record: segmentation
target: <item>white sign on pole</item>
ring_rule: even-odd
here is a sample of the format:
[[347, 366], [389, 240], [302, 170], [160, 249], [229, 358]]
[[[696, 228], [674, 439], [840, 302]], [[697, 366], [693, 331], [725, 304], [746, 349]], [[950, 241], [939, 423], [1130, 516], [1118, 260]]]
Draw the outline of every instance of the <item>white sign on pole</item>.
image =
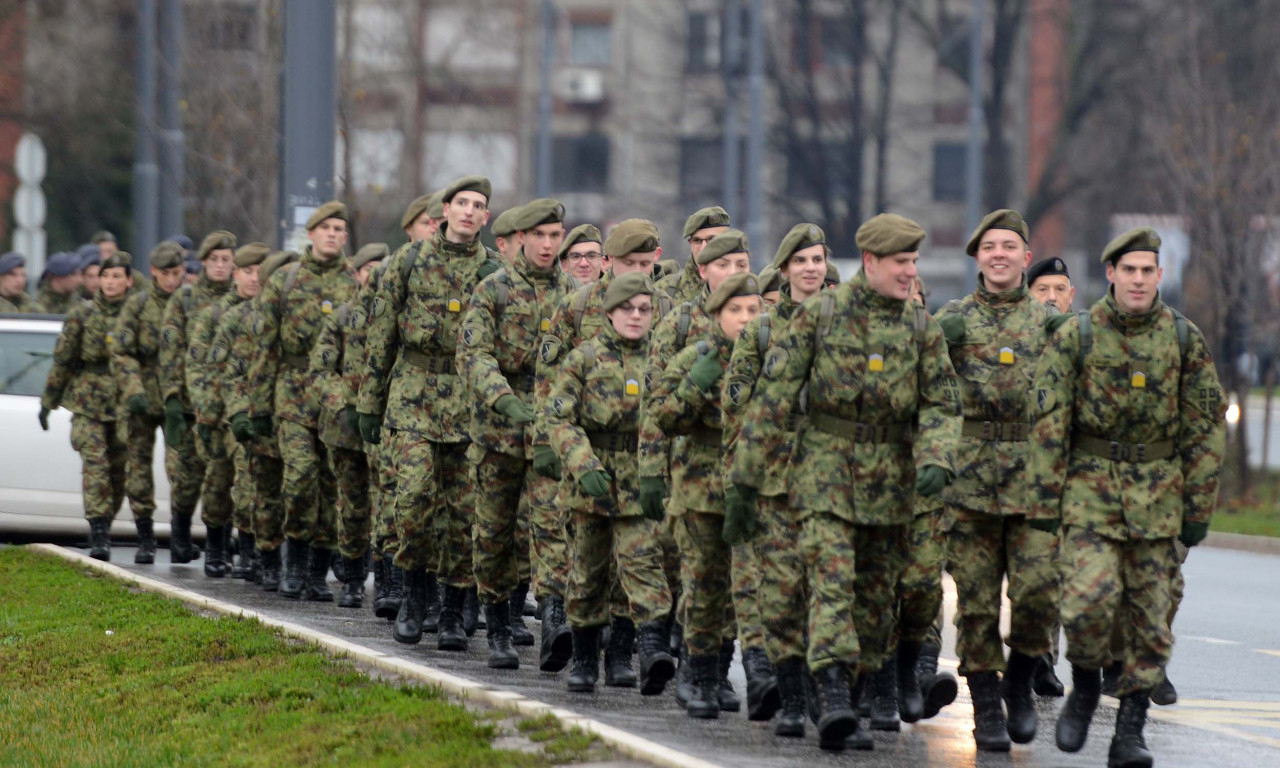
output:
[[13, 249], [27, 258], [27, 274], [32, 281], [37, 280], [44, 267], [46, 251], [46, 234], [42, 226], [46, 223], [47, 207], [46, 200], [40, 185], [45, 177], [47, 169], [47, 154], [42, 141], [34, 134], [25, 131], [16, 146], [15, 155], [15, 170], [19, 183], [14, 195], [13, 204], [16, 227], [13, 238]]

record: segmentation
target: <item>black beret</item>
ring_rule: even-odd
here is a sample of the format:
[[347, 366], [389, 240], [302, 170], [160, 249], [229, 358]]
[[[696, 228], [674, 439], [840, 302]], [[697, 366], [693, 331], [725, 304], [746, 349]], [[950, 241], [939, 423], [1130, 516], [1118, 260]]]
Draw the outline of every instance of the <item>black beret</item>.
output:
[[1060, 258], [1055, 257], [1042, 260], [1031, 266], [1027, 272], [1027, 282], [1028, 288], [1039, 278], [1044, 276], [1061, 275], [1070, 278], [1066, 263]]

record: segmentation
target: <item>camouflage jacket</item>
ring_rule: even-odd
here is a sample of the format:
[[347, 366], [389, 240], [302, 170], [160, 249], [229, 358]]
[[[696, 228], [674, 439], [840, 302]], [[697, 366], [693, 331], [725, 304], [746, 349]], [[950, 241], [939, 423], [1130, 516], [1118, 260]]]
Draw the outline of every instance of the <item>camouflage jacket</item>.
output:
[[[501, 397], [512, 393], [534, 409], [534, 377], [540, 337], [550, 329], [550, 319], [561, 299], [577, 287], [571, 276], [554, 266], [546, 270], [536, 269], [520, 251], [512, 263], [482, 280], [472, 295], [463, 323], [457, 347], [457, 368], [471, 390], [469, 397], [472, 405], [471, 438], [476, 448], [513, 455], [531, 455], [532, 424], [528, 429], [495, 410], [494, 406]], [[505, 292], [505, 307], [501, 300]]]
[[231, 353], [236, 339], [252, 322], [256, 308], [256, 298], [230, 303], [220, 315], [209, 346], [207, 366], [210, 372], [210, 385], [204, 398], [197, 399], [195, 416], [198, 423], [214, 425], [224, 424], [234, 412], [227, 409], [233, 389], [244, 380], [248, 365]]
[[[564, 471], [558, 499], [570, 510], [610, 516], [633, 516], [640, 515], [637, 462], [634, 441], [638, 430], [647, 338], [633, 341], [621, 338], [607, 323], [598, 333], [583, 341], [560, 359], [543, 408], [551, 446], [561, 458]], [[607, 472], [613, 480], [612, 494], [602, 498], [591, 497], [581, 489], [578, 480], [587, 473], [599, 470]]]
[[0, 313], [12, 313], [45, 314], [46, 310], [40, 303], [32, 298], [25, 290], [12, 297], [6, 297], [0, 296]]
[[550, 445], [549, 429], [545, 419], [545, 406], [558, 368], [564, 356], [583, 340], [597, 337], [609, 323], [603, 309], [603, 297], [611, 278], [606, 274], [596, 281], [579, 287], [562, 298], [551, 317], [549, 330], [541, 336], [541, 346], [535, 365], [535, 399], [539, 406], [535, 410], [536, 418], [532, 444], [537, 445]]
[[360, 293], [356, 300], [339, 306], [336, 311], [325, 317], [315, 343], [311, 350], [309, 364], [319, 395], [321, 404], [318, 421], [320, 439], [325, 445], [356, 451], [363, 451], [363, 443], [358, 433], [348, 429], [344, 414], [346, 406], [353, 403], [354, 393], [348, 369], [350, 365], [348, 340], [354, 333], [358, 322], [363, 330], [364, 317], [359, 308]]
[[172, 396], [181, 399], [185, 413], [192, 414], [193, 410], [187, 390], [186, 365], [189, 355], [189, 324], [198, 312], [226, 294], [232, 286], [232, 281], [217, 283], [210, 281], [203, 272], [194, 285], [182, 285], [170, 296], [163, 315], [160, 350], [160, 378], [162, 399], [161, 406]]
[[[430, 239], [403, 246], [387, 261], [370, 313], [365, 343], [365, 378], [359, 389], [358, 408], [361, 413], [384, 414], [386, 427], [413, 432], [435, 442], [462, 443], [470, 441], [470, 402], [463, 377], [454, 365], [459, 333], [469, 301], [483, 275], [499, 266], [478, 240], [465, 244], [450, 243], [443, 229]], [[406, 268], [412, 255], [412, 271]]]
[[99, 293], [94, 299], [80, 302], [68, 312], [53, 352], [53, 360], [41, 401], [42, 407], [52, 410], [64, 405], [72, 413], [100, 421], [116, 421], [119, 402], [116, 379], [111, 367], [110, 350], [114, 344], [113, 333], [125, 298], [109, 302]]
[[197, 423], [211, 426], [221, 424], [222, 408], [219, 386], [222, 376], [221, 361], [216, 358], [221, 355], [215, 343], [216, 332], [226, 314], [239, 311], [247, 302], [235, 289], [231, 291], [200, 311], [189, 321], [188, 346], [188, 359], [185, 366], [185, 374], [188, 395]]
[[148, 401], [148, 416], [159, 417], [163, 412], [163, 401], [160, 374], [160, 355], [162, 324], [166, 307], [171, 295], [161, 292], [154, 282], [148, 282], [143, 290], [128, 296], [121, 310], [114, 336], [113, 359], [123, 402], [136, 395], [144, 395]]
[[[1043, 519], [1061, 518], [1064, 525], [1087, 527], [1116, 540], [1165, 538], [1177, 535], [1183, 521], [1208, 523], [1214, 508], [1225, 443], [1225, 398], [1201, 331], [1188, 321], [1187, 352], [1181, 354], [1173, 312], [1157, 298], [1153, 310], [1140, 316], [1121, 312], [1110, 293], [1089, 309], [1092, 342], [1081, 366], [1079, 321], [1069, 318], [1051, 339], [1036, 370], [1034, 414], [1028, 476], [1028, 517]], [[1140, 443], [1155, 452], [1163, 441], [1173, 441], [1171, 456], [1144, 460], [1133, 456], [1104, 457], [1080, 444], [1091, 436], [1130, 453]]]
[[83, 301], [77, 292], [66, 294], [61, 294], [54, 291], [46, 284], [37, 292], [36, 301], [50, 314], [57, 314], [66, 315], [74, 306]]
[[[670, 361], [690, 340], [705, 337], [715, 326], [714, 320], [702, 309], [702, 303], [710, 296], [704, 288], [695, 300], [680, 303], [660, 318], [655, 317], [655, 325], [651, 337], [646, 370], [645, 402], [643, 403], [639, 441], [640, 477], [670, 478], [671, 445], [655, 420], [649, 417], [647, 400]], [[679, 338], [682, 326], [687, 326], [682, 344]]]
[[[808, 421], [796, 439], [786, 480], [792, 506], [807, 511], [823, 511], [860, 525], [889, 525], [907, 523], [913, 518], [915, 470], [931, 464], [954, 474], [954, 456], [963, 418], [958, 387], [940, 326], [927, 315], [922, 339], [916, 339], [915, 308], [908, 302], [884, 297], [872, 289], [863, 272], [801, 305], [767, 357], [756, 390], [743, 415], [731, 479], [735, 483], [758, 488], [768, 458], [760, 448], [774, 444], [807, 381]], [[823, 319], [824, 302], [831, 308], [830, 318]]]
[[[1027, 433], [1029, 425], [1030, 390], [1036, 361], [1041, 357], [1046, 343], [1044, 325], [1052, 310], [1030, 296], [1025, 286], [997, 294], [986, 289], [980, 275], [978, 288], [972, 294], [944, 305], [935, 317], [963, 316], [966, 336], [948, 349], [960, 386], [965, 422], [956, 452], [957, 470], [954, 482], [944, 490], [944, 499], [951, 507], [969, 512], [1002, 515], [1025, 514]], [[981, 428], [987, 434], [975, 434]]]
[[309, 356], [324, 318], [356, 294], [357, 284], [345, 257], [340, 256], [328, 261], [318, 259], [308, 243], [299, 261], [276, 270], [261, 291], [254, 327], [257, 342], [266, 351], [253, 358], [248, 374], [251, 416], [274, 415], [276, 420], [288, 420], [314, 429], [318, 428], [320, 401], [309, 367]]
[[677, 304], [687, 301], [699, 301], [705, 284], [700, 274], [695, 259], [689, 257], [684, 268], [675, 274], [665, 276], [656, 282], [655, 287], [671, 297], [672, 301]]
[[[243, 314], [231, 313], [224, 317], [214, 343], [216, 349], [225, 348], [225, 366], [227, 374], [223, 379], [219, 392], [222, 402], [223, 419], [228, 422], [237, 413], [252, 415], [252, 389], [249, 372], [254, 362], [260, 358], [268, 355], [255, 331], [261, 324], [260, 320], [262, 301], [261, 292], [258, 297], [242, 304]], [[273, 437], [255, 437], [248, 444], [256, 454], [280, 458], [278, 440]]]

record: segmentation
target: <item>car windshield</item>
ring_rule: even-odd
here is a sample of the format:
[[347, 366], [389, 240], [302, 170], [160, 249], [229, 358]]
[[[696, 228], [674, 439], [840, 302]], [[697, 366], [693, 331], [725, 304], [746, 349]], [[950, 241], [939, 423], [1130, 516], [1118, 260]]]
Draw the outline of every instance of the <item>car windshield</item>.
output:
[[13, 395], [38, 396], [42, 394], [52, 359], [53, 350], [58, 334], [44, 332], [0, 331], [0, 394]]

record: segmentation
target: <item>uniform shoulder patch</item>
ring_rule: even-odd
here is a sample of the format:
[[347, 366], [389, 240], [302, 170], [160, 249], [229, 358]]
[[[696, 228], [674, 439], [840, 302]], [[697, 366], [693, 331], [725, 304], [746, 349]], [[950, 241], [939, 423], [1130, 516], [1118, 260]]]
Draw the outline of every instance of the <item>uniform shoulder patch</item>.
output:
[[1037, 391], [1037, 405], [1041, 414], [1046, 414], [1053, 410], [1056, 400], [1052, 390], [1042, 388]]
[[473, 326], [467, 326], [463, 328], [462, 336], [464, 343], [468, 346], [473, 346], [478, 342], [479, 334], [478, 329]]
[[552, 407], [557, 416], [562, 418], [566, 417], [568, 408], [567, 409], [567, 404], [564, 399], [556, 397], [552, 401]]
[[775, 347], [770, 351], [763, 367], [763, 375], [771, 379], [776, 379], [786, 367], [789, 361], [789, 356], [786, 349]]
[[746, 383], [737, 379], [731, 379], [728, 384], [726, 389], [727, 397], [732, 405], [739, 406], [743, 405], [748, 388]]
[[559, 357], [561, 349], [561, 342], [559, 338], [554, 336], [548, 335], [543, 339], [539, 355], [541, 362], [548, 365], [555, 363]]

